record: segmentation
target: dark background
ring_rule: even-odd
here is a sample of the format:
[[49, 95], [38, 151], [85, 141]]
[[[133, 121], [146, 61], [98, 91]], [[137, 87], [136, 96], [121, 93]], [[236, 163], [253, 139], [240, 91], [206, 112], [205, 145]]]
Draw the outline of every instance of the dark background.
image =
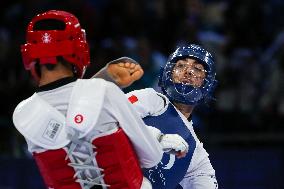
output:
[[142, 79], [126, 91], [148, 87], [157, 87], [157, 76], [160, 66], [165, 64], [168, 55], [179, 45], [190, 43], [200, 44], [207, 48], [214, 56], [216, 60], [218, 85], [215, 94], [216, 100], [208, 106], [202, 106], [197, 108], [193, 116], [195, 123], [194, 127], [199, 137], [210, 154], [210, 158], [215, 169], [220, 189], [284, 189], [283, 173], [284, 163], [283, 145], [284, 141], [284, 42], [284, 0], [272, 0], [268, 1], [260, 0], [155, 0], [52, 0], [30, 0], [22, 1], [21, 0], [0, 1], [0, 113], [0, 189], [42, 189], [43, 185], [37, 169], [27, 150], [23, 137], [17, 132], [12, 123], [12, 114], [15, 107], [20, 101], [32, 95], [35, 85], [28, 72], [24, 70], [21, 60], [20, 45], [26, 42], [24, 38], [26, 27], [31, 18], [37, 14], [50, 9], [59, 9], [68, 11], [76, 15], [87, 32], [87, 38], [90, 44], [92, 65], [86, 73], [86, 77], [90, 77], [110, 60], [123, 56], [128, 56], [138, 61], [146, 71]]

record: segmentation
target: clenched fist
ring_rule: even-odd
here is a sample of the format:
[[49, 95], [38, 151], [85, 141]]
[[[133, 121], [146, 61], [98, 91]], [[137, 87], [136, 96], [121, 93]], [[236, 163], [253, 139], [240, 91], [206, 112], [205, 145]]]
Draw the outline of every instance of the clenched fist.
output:
[[138, 80], [143, 76], [144, 72], [140, 65], [138, 64], [133, 60], [129, 58], [125, 57], [126, 58], [121, 58], [116, 61], [109, 64], [108, 63], [107, 71], [108, 75], [115, 81], [117, 85], [123, 88], [126, 87], [130, 86], [134, 81]]

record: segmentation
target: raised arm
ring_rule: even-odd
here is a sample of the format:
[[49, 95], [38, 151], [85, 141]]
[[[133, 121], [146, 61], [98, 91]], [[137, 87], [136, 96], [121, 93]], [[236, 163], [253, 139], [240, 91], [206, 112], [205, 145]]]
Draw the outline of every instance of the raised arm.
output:
[[116, 59], [106, 64], [107, 65], [92, 77], [93, 78], [101, 78], [114, 83], [120, 87], [123, 88], [130, 86], [131, 84], [137, 80], [138, 80], [143, 76], [144, 72], [140, 65], [134, 60], [128, 57], [122, 57], [117, 59]]
[[163, 152], [161, 146], [158, 141], [149, 131], [145, 125], [143, 121], [128, 101], [124, 94], [118, 87], [111, 83], [107, 83], [107, 90], [109, 90], [108, 95], [106, 98], [113, 108], [111, 114], [117, 118], [119, 125], [124, 131], [131, 141], [139, 159], [142, 167], [149, 168], [154, 166], [159, 163], [162, 157]]

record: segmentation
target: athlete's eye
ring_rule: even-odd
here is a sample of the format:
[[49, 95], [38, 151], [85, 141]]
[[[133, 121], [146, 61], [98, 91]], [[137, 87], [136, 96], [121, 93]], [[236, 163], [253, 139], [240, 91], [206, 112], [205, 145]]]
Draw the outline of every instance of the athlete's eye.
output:
[[196, 71], [198, 71], [201, 72], [205, 70], [199, 67], [195, 66], [194, 69]]
[[201, 73], [202, 72], [206, 73], [206, 70], [202, 67], [204, 66], [198, 65], [196, 65], [193, 67], [194, 71]]
[[177, 64], [176, 69], [184, 69], [186, 66], [186, 64]]

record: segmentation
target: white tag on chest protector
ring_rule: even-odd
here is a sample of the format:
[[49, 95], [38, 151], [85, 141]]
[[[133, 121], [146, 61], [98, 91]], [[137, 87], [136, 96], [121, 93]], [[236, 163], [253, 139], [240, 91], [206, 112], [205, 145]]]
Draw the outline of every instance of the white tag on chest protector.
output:
[[65, 129], [65, 119], [64, 115], [51, 106], [35, 93], [32, 97], [20, 103], [16, 108], [13, 115], [13, 121], [15, 126], [20, 133], [26, 138], [36, 145], [37, 145], [46, 149], [57, 149], [61, 148], [65, 146], [70, 142], [67, 138], [67, 135]]
[[63, 126], [63, 124], [55, 120], [51, 119], [48, 123], [43, 134], [43, 136], [44, 138], [53, 142], [57, 140], [56, 139]]

